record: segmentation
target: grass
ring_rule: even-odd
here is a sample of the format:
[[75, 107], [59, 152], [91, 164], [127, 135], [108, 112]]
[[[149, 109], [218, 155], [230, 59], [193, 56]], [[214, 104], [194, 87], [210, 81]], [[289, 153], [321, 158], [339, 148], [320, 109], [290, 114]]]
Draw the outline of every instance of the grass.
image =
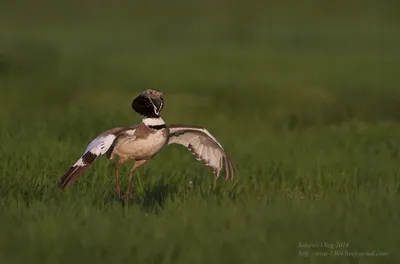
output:
[[[57, 7], [45, 1], [38, 2], [40, 9], [33, 9], [28, 2], [3, 3], [0, 14], [0, 210], [0, 263], [13, 263], [254, 263], [398, 263], [400, 213], [398, 209], [400, 178], [399, 154], [400, 144], [400, 93], [398, 80], [400, 35], [396, 1], [364, 1], [362, 5], [340, 1], [327, 7], [325, 2], [309, 0], [302, 5], [248, 3], [232, 6], [224, 2], [185, 3], [183, 12], [178, 1], [162, 4], [109, 6], [101, 2], [69, 2]], [[99, 159], [72, 188], [62, 192], [55, 187], [58, 180], [96, 135], [109, 128], [138, 123], [141, 119], [129, 108], [132, 98], [146, 88], [158, 88], [166, 93], [163, 117], [167, 122], [205, 126], [223, 145], [241, 173], [234, 181], [214, 180], [210, 171], [179, 146], [169, 146], [136, 173], [133, 202], [117, 201], [115, 193], [114, 161]], [[314, 256], [318, 253], [346, 252], [382, 252], [386, 256]], [[335, 243], [341, 241], [349, 244], [343, 249], [322, 247], [320, 242]], [[122, 167], [122, 189], [126, 190], [130, 163]], [[302, 248], [303, 243], [318, 244], [318, 248]]]

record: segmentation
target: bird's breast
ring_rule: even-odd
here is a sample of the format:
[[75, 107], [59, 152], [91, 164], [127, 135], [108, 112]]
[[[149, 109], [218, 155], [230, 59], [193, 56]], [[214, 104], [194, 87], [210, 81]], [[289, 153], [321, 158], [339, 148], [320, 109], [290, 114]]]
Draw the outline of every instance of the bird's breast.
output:
[[144, 159], [148, 159], [150, 158], [160, 151], [162, 147], [166, 144], [167, 138], [167, 133], [163, 129], [158, 131], [151, 133], [144, 137], [138, 138], [126, 138], [119, 140], [114, 150], [115, 154], [121, 157], [133, 159], [137, 160]]

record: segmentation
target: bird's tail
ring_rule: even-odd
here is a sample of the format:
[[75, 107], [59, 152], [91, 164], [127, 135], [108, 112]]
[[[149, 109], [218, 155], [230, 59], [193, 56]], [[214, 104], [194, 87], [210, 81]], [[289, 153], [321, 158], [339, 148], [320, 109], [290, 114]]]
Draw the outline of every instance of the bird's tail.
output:
[[62, 189], [63, 189], [68, 186], [74, 184], [80, 177], [90, 166], [98, 156], [90, 151], [88, 151], [63, 175], [59, 181], [57, 186]]

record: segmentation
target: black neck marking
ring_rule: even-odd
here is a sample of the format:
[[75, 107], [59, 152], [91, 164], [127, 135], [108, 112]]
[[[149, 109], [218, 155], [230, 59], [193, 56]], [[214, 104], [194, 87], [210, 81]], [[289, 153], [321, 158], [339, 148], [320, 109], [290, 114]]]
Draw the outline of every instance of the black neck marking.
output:
[[162, 125], [153, 125], [147, 126], [152, 129], [159, 130], [164, 128], [167, 126], [164, 124], [160, 124]]

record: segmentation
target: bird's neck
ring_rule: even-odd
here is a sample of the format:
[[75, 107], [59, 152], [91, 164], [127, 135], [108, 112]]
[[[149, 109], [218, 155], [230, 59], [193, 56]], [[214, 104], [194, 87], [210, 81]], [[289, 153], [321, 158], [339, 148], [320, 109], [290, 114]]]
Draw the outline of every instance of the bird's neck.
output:
[[164, 121], [161, 117], [157, 117], [153, 118], [146, 117], [142, 119], [142, 121], [143, 123], [150, 128], [155, 129], [161, 129], [166, 127], [164, 126], [166, 126]]

